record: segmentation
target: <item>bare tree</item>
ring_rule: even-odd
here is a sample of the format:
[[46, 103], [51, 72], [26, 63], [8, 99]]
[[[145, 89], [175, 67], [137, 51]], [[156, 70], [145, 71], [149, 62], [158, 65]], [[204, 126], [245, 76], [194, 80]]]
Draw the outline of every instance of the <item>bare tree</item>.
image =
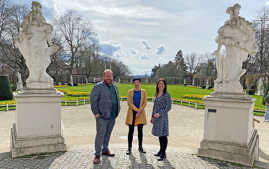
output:
[[257, 56], [249, 56], [248, 63], [248, 74], [259, 74], [262, 79], [263, 83], [263, 85], [266, 87], [263, 89], [267, 90], [267, 85], [269, 77], [269, 28], [268, 24], [269, 18], [269, 12], [268, 8], [263, 8], [258, 14], [257, 18], [254, 22], [254, 26], [256, 30], [256, 36], [258, 47], [258, 51], [256, 55]]
[[1, 12], [5, 12], [7, 14], [0, 14], [2, 16], [1, 23], [1, 31], [0, 35], [1, 39], [0, 50], [1, 48], [0, 57], [0, 62], [7, 64], [17, 71], [21, 73], [24, 84], [25, 85], [26, 78], [28, 77], [29, 73], [29, 72], [25, 63], [25, 59], [24, 58], [16, 47], [15, 44], [15, 40], [19, 32], [20, 26], [21, 23], [24, 17], [29, 11], [26, 5], [14, 5], [7, 7], [5, 5], [5, 11], [3, 5], [8, 2], [3, 0], [1, 2]]
[[96, 60], [97, 60], [99, 55], [98, 54], [98, 46], [95, 44], [91, 45], [89, 47], [85, 47], [84, 56], [85, 69], [86, 77], [89, 78], [92, 76], [94, 69], [96, 63], [97, 65]]
[[72, 73], [76, 63], [79, 59], [81, 53], [80, 52], [80, 51], [84, 45], [85, 46], [91, 42], [90, 37], [92, 32], [91, 29], [91, 25], [83, 19], [83, 18], [72, 11], [69, 11], [55, 20], [55, 28], [57, 33], [61, 35], [59, 36], [62, 37], [63, 46], [65, 50], [67, 55], [66, 59], [68, 60], [69, 64], [70, 83], [72, 84], [73, 83], [71, 79]]
[[114, 77], [116, 80], [120, 80], [118, 79], [123, 78], [129, 75], [130, 73], [130, 72], [127, 66], [125, 65], [121, 62], [117, 60], [113, 59], [111, 62], [111, 68], [113, 72]]
[[194, 53], [192, 53], [185, 56], [185, 62], [188, 68], [188, 71], [193, 74], [194, 72], [195, 74], [196, 67], [200, 64], [201, 60], [201, 58], [196, 55], [198, 54]]
[[8, 6], [8, 0], [0, 0], [0, 39], [2, 39], [2, 37], [5, 32], [7, 28], [8, 22], [8, 20], [11, 14], [9, 10], [11, 9]]
[[51, 62], [47, 69], [47, 73], [53, 78], [55, 83], [58, 84], [58, 82], [65, 82], [66, 76], [67, 75], [66, 72], [67, 72], [66, 67], [67, 66], [63, 59], [62, 58], [65, 54], [62, 44], [61, 37], [57, 36], [58, 35], [54, 32], [53, 31], [51, 42], [59, 47], [59, 50], [51, 56], [50, 55], [51, 61]]

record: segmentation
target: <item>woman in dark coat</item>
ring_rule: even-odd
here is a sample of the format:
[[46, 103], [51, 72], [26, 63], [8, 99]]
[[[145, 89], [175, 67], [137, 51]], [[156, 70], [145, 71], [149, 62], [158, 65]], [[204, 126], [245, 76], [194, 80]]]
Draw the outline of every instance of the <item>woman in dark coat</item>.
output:
[[167, 85], [165, 80], [164, 79], [160, 79], [157, 83], [156, 88], [156, 94], [153, 109], [151, 122], [153, 123], [152, 134], [155, 136], [159, 137], [160, 147], [160, 151], [154, 156], [158, 156], [160, 157], [157, 161], [161, 161], [166, 158], [166, 152], [168, 141], [167, 137], [169, 134], [168, 114], [171, 108], [171, 99], [170, 95], [167, 91]]

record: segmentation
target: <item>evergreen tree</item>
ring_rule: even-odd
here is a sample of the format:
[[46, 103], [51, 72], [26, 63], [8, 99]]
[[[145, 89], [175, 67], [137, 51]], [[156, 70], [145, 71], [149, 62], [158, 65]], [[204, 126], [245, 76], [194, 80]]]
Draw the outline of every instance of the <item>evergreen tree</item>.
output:
[[181, 72], [182, 74], [182, 72], [186, 72], [187, 70], [187, 66], [184, 60], [183, 54], [182, 50], [179, 50], [176, 55], [175, 59], [176, 67], [177, 65], [177, 70]]

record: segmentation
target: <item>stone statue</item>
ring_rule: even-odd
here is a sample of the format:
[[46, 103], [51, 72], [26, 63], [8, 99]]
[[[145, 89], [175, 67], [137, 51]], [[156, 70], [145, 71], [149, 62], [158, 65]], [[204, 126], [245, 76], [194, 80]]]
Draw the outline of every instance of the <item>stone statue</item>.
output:
[[40, 3], [33, 1], [32, 4], [32, 11], [26, 16], [25, 16], [20, 28], [19, 34], [15, 42], [16, 46], [17, 46], [24, 57], [26, 61], [26, 64], [29, 70], [30, 74], [26, 82], [27, 88], [37, 88], [35, 89], [44, 88], [53, 88], [53, 79], [45, 72], [50, 63], [50, 56], [56, 52], [60, 48], [57, 46], [52, 44], [50, 37], [52, 30], [52, 25], [48, 24], [43, 16], [41, 11], [41, 7]]
[[18, 79], [17, 86], [17, 91], [22, 91], [23, 89], [23, 84], [22, 80], [21, 73], [17, 72], [16, 75]]
[[[221, 27], [220, 27], [218, 31], [218, 35], [216, 39], [218, 46], [217, 50], [212, 54], [216, 56], [217, 78], [215, 81], [215, 89], [216, 93], [232, 93], [243, 94], [243, 89], [240, 83], [240, 77], [247, 71], [244, 69], [242, 69], [242, 63], [248, 59], [248, 55], [255, 55], [257, 51], [257, 47], [255, 35], [255, 31], [251, 23], [243, 18], [239, 16], [239, 11], [241, 7], [239, 4], [235, 4], [235, 5], [227, 9], [226, 13], [230, 15], [230, 19]], [[221, 49], [224, 45], [225, 49], [225, 53], [224, 56], [221, 52]]]
[[261, 76], [258, 81], [258, 86], [257, 95], [263, 96], [264, 94], [264, 90], [263, 79]]

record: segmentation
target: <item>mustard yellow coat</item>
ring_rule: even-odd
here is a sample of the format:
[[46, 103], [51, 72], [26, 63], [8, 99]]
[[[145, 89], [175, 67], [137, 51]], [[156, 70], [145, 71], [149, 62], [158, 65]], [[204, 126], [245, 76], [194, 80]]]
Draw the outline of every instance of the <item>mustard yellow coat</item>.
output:
[[[143, 108], [143, 112], [136, 118], [135, 122], [135, 126], [142, 124], [146, 125], [147, 121], [146, 122], [146, 117], [145, 110], [144, 110], [147, 104], [147, 94], [145, 90], [143, 89], [141, 89], [141, 93], [140, 108]], [[134, 104], [133, 105], [133, 101], [134, 89], [130, 89], [128, 92], [128, 110], [126, 118], [126, 125], [132, 125], [133, 119], [133, 110], [137, 112], [138, 110]]]

